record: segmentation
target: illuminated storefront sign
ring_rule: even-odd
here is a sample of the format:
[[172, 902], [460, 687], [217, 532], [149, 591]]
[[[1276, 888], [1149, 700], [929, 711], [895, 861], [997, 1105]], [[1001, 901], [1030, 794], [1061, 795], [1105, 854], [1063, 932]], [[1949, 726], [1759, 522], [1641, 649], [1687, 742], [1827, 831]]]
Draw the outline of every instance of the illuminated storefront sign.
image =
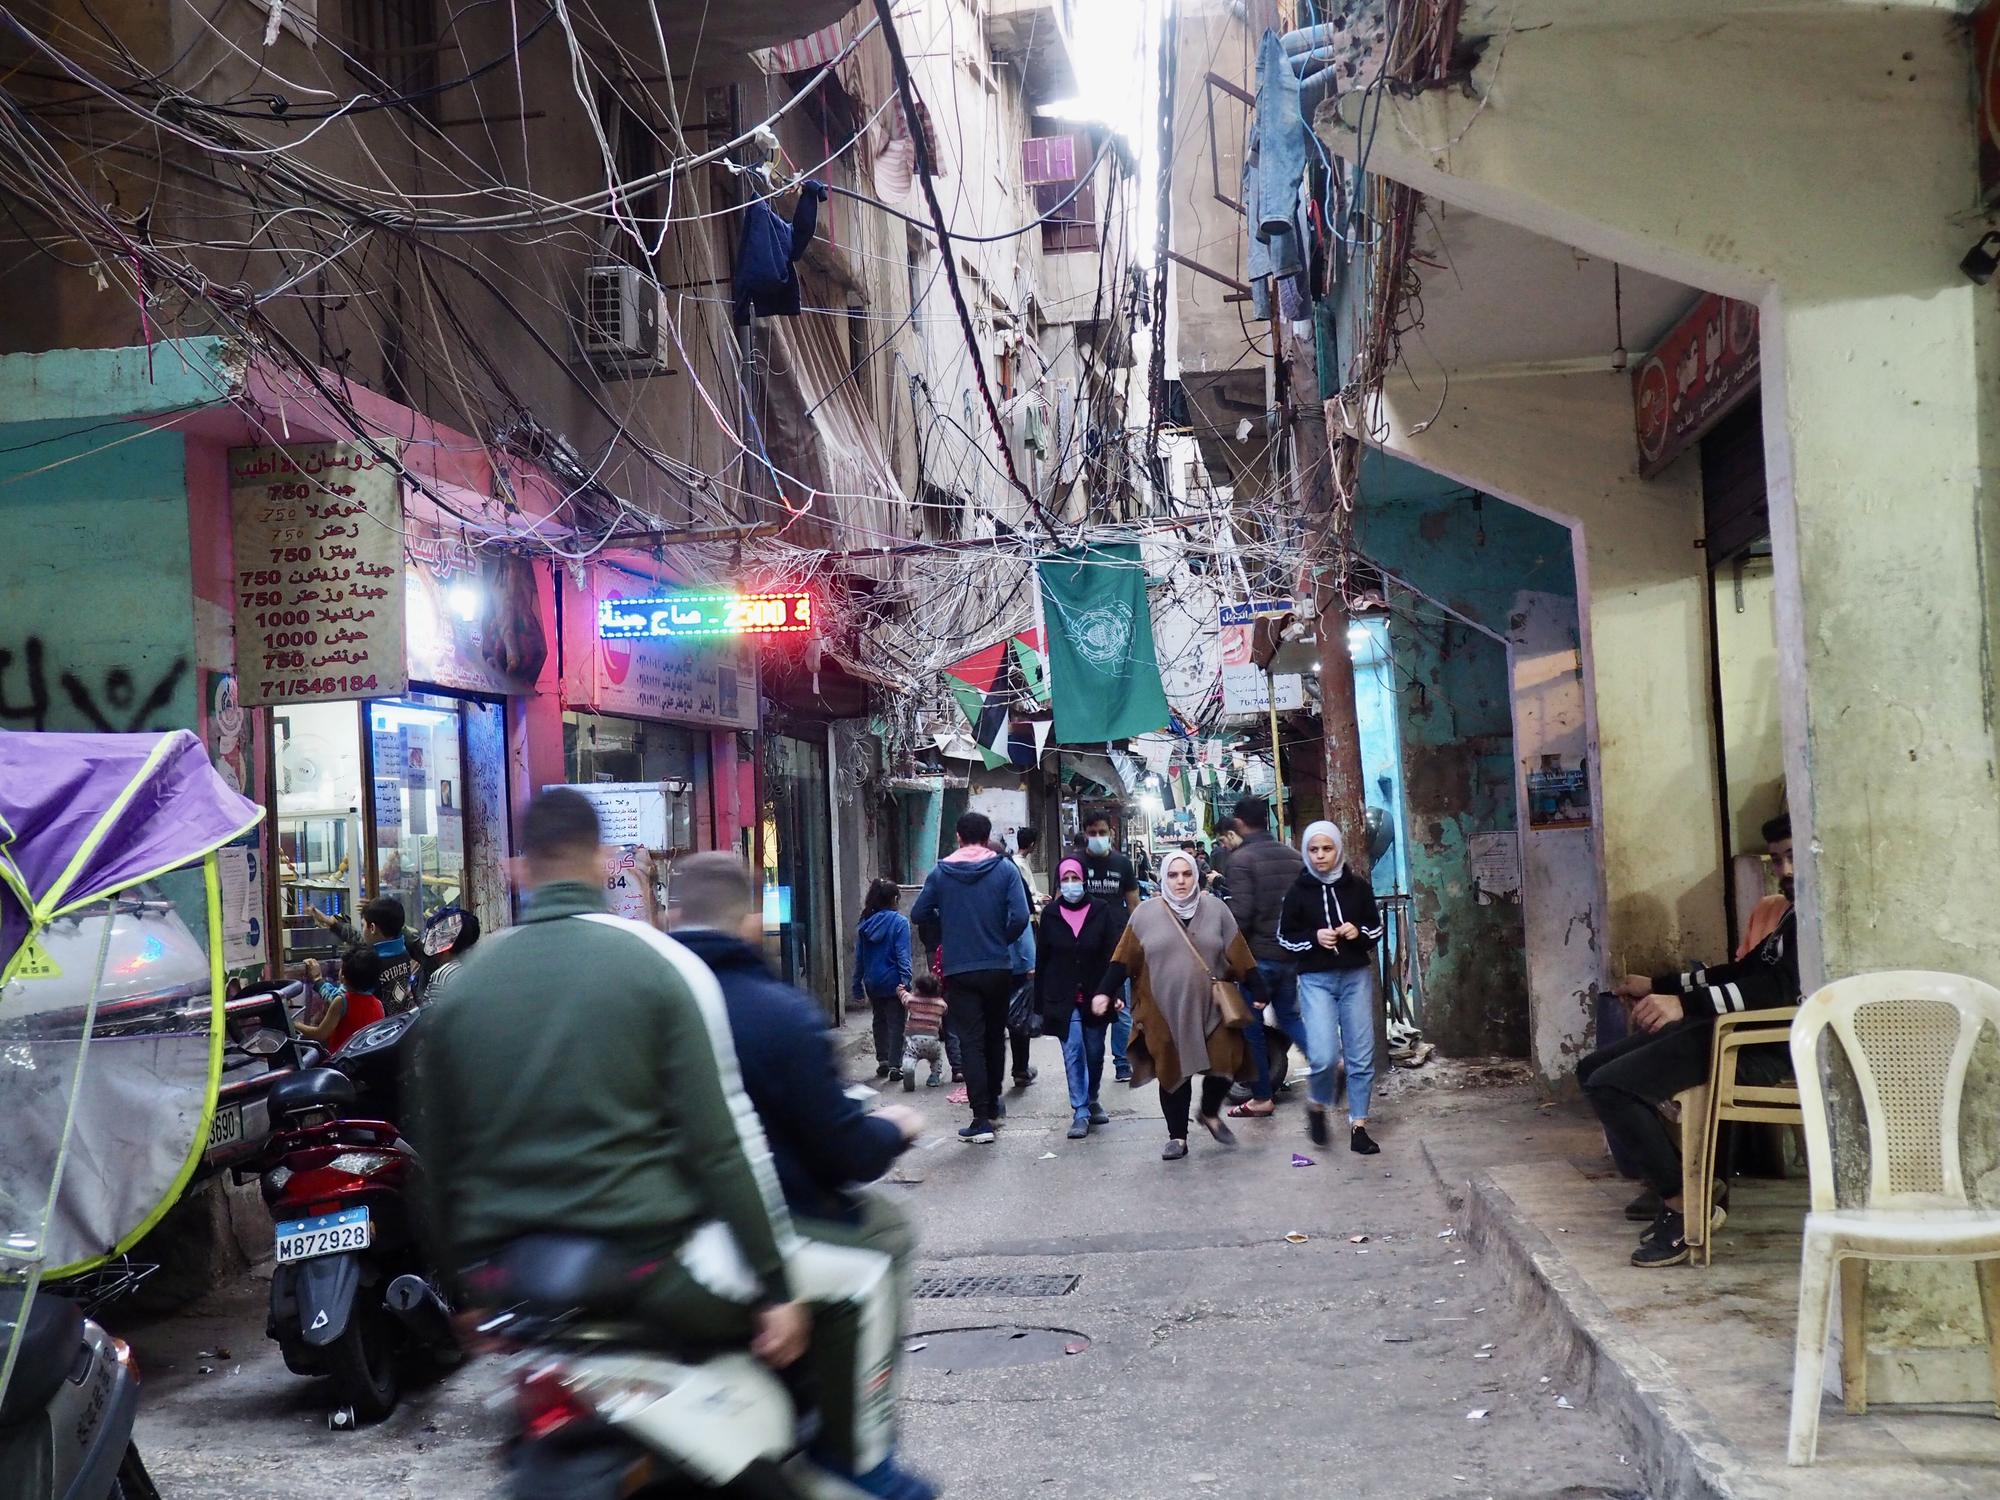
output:
[[805, 593], [744, 594], [721, 592], [678, 592], [645, 599], [604, 599], [599, 604], [598, 634], [605, 639], [650, 639], [757, 636], [808, 632], [812, 629], [811, 596]]

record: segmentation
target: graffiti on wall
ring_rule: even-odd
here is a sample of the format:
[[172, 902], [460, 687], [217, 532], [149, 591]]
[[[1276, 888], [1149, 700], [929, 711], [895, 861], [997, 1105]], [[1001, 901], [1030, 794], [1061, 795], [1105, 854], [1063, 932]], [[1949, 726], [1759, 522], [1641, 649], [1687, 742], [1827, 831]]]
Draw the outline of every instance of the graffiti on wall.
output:
[[32, 635], [17, 647], [0, 646], [0, 725], [46, 732], [54, 714], [55, 726], [107, 732], [127, 732], [176, 726], [148, 722], [170, 705], [191, 664], [186, 656], [178, 656], [148, 685], [133, 669], [123, 666], [73, 670], [51, 662], [45, 641]]

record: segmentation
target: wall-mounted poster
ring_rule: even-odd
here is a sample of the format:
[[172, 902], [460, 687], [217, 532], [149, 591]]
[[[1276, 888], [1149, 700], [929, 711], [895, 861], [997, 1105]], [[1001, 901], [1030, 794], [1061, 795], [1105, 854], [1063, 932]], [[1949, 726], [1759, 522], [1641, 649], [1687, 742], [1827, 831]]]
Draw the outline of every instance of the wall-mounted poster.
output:
[[1540, 756], [1539, 765], [1529, 770], [1526, 777], [1530, 827], [1535, 829], [1586, 828], [1591, 824], [1591, 802], [1587, 768], [1581, 757], [1564, 757], [1555, 753]]

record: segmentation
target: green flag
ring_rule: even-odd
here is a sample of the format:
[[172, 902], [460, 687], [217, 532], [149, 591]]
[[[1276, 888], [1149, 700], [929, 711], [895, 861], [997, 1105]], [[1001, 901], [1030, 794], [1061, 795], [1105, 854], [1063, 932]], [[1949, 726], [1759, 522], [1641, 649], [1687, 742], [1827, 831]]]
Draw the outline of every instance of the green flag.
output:
[[1038, 563], [1054, 723], [1052, 736], [1059, 744], [1097, 744], [1165, 728], [1170, 716], [1158, 666], [1144, 570], [1136, 544], [1072, 548], [1042, 555]]

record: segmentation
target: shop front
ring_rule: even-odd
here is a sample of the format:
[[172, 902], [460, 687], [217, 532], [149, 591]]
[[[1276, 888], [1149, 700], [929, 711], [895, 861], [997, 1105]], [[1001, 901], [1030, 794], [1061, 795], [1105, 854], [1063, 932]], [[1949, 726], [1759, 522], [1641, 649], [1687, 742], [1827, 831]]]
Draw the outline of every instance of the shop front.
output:
[[491, 502], [446, 484], [441, 498], [401, 483], [380, 455], [348, 444], [236, 448], [229, 453], [235, 570], [236, 692], [241, 705], [265, 710], [272, 869], [270, 929], [280, 937], [280, 964], [330, 955], [338, 943], [324, 916], [354, 920], [360, 906], [375, 894], [399, 899], [412, 926], [444, 906], [463, 906], [494, 931], [512, 918], [505, 866], [508, 849], [510, 701], [519, 726], [547, 661], [548, 576], [516, 553], [474, 548], [464, 528], [448, 526], [440, 498], [456, 513], [476, 515]]
[[[758, 722], [756, 644], [729, 634], [686, 638], [607, 636], [600, 627], [606, 608], [659, 595], [673, 587], [649, 560], [595, 562], [578, 583], [567, 574], [561, 582], [562, 656], [561, 667], [563, 783], [586, 789], [600, 805], [644, 808], [644, 854], [670, 898], [672, 862], [689, 853], [722, 849], [753, 860], [755, 785], [751, 745]], [[610, 840], [628, 844], [637, 827]]]

